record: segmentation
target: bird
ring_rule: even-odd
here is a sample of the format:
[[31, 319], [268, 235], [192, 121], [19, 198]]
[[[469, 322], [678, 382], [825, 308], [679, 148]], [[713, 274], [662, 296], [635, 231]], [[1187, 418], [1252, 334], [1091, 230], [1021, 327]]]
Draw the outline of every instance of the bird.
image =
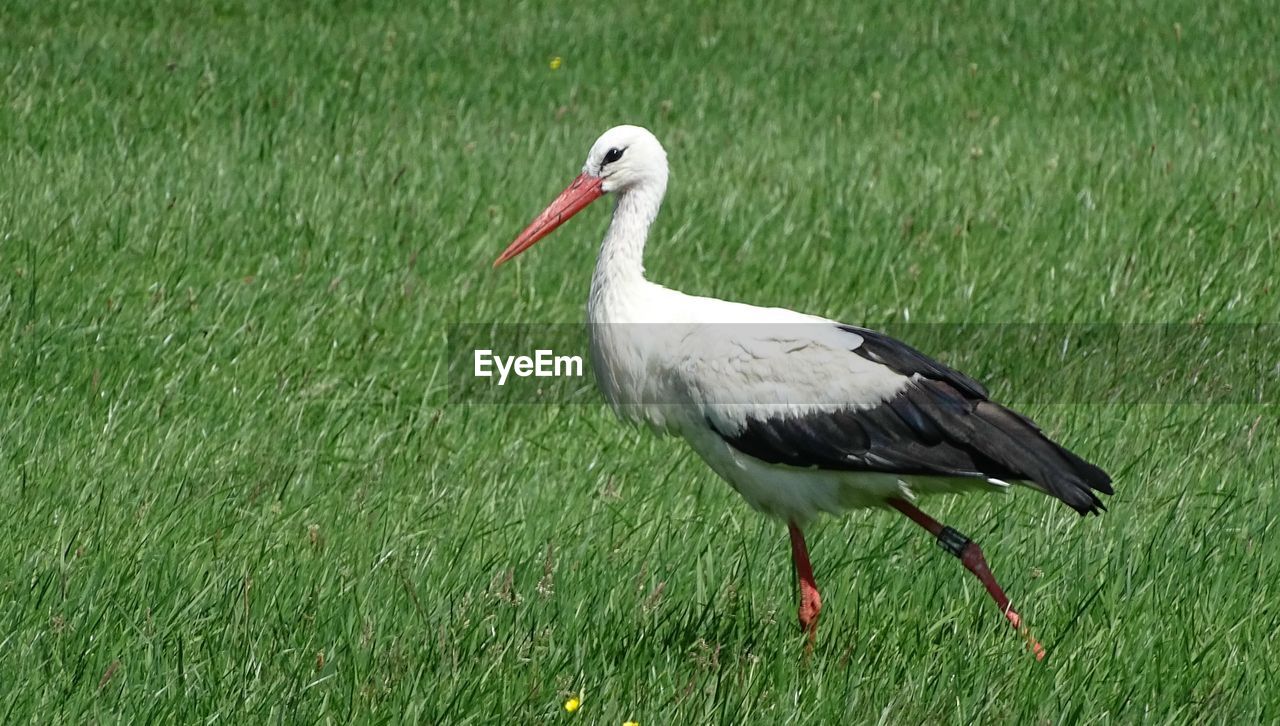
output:
[[1008, 490], [1016, 485], [1040, 491], [1084, 515], [1106, 510], [1097, 494], [1114, 494], [1109, 474], [1048, 437], [1031, 419], [993, 401], [983, 384], [897, 340], [874, 330], [799, 312], [685, 294], [647, 280], [643, 263], [644, 245], [668, 188], [669, 170], [665, 149], [653, 133], [639, 126], [621, 125], [608, 130], [592, 144], [580, 174], [515, 238], [493, 263], [494, 268], [515, 258], [600, 197], [614, 196], [613, 213], [599, 250], [586, 307], [590, 357], [602, 395], [619, 417], [686, 440], [695, 452], [753, 508], [787, 525], [798, 592], [797, 619], [811, 653], [823, 604], [803, 531], [821, 515], [839, 516], [860, 509], [896, 510], [924, 529], [977, 578], [1038, 661], [1046, 654], [997, 582], [977, 542], [926, 514], [916, 503], [923, 495]]

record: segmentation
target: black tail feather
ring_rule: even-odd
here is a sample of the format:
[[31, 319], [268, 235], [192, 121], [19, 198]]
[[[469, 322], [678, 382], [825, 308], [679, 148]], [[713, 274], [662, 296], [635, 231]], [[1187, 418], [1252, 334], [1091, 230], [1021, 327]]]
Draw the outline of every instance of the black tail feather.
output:
[[945, 383], [930, 381], [921, 384], [922, 395], [917, 402], [929, 412], [937, 424], [945, 428], [949, 438], [962, 443], [976, 455], [995, 463], [1000, 478], [1029, 481], [1082, 514], [1098, 514], [1106, 509], [1094, 491], [1112, 495], [1111, 479], [1106, 472], [1051, 440], [1028, 418], [989, 400], [967, 401], [970, 414], [966, 416], [953, 415], [955, 399], [961, 395]]

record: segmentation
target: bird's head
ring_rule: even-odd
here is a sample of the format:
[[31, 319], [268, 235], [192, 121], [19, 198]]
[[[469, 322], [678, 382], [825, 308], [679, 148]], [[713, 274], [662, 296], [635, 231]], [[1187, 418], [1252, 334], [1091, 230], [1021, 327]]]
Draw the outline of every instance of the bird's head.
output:
[[668, 169], [665, 151], [656, 137], [645, 128], [623, 124], [610, 129], [600, 136], [592, 146], [579, 176], [540, 214], [523, 231], [494, 262], [495, 267], [517, 256], [598, 198], [609, 193], [625, 194], [642, 188], [656, 190], [659, 195], [665, 191]]
[[661, 182], [664, 187], [668, 171], [666, 153], [658, 139], [646, 129], [638, 126], [622, 125], [610, 129], [600, 136], [592, 146], [582, 170], [583, 175], [600, 179], [602, 193], [624, 192], [636, 186]]

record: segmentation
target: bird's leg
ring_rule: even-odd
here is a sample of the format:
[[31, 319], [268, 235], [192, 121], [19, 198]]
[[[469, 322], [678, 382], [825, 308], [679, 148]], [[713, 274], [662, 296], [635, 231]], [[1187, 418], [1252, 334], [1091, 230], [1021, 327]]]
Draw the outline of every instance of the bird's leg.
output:
[[1034, 653], [1037, 660], [1045, 658], [1045, 650], [1023, 625], [1022, 620], [997, 582], [986, 561], [978, 544], [953, 528], [945, 526], [904, 499], [892, 498], [886, 502], [935, 536], [942, 548], [959, 558], [964, 566], [978, 578], [1014, 629], [1018, 631], [1027, 641], [1029, 649]]
[[813, 574], [803, 533], [795, 523], [789, 523], [789, 528], [793, 559], [799, 581], [800, 599], [798, 610], [799, 625], [809, 636], [810, 648], [816, 639], [817, 623], [821, 608], [821, 598]]

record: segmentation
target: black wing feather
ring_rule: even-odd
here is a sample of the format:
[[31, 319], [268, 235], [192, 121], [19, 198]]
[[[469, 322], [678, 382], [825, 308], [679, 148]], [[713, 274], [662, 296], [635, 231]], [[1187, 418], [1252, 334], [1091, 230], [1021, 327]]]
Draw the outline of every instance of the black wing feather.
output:
[[1046, 437], [1032, 420], [989, 400], [986, 389], [978, 382], [883, 334], [847, 325], [840, 328], [861, 336], [864, 344], [851, 351], [913, 380], [901, 392], [878, 406], [749, 419], [737, 434], [711, 427], [736, 450], [768, 463], [833, 470], [879, 472], [906, 475], [997, 479], [1005, 481], [1030, 481], [1083, 514], [1106, 509], [1093, 491], [1111, 494], [1110, 477], [1102, 470]]
[[880, 332], [849, 325], [837, 325], [840, 329], [860, 336], [863, 340], [862, 344], [852, 352], [874, 362], [880, 363], [905, 376], [916, 374], [928, 379], [947, 382], [970, 397], [988, 399], [988, 391], [982, 384], [970, 377], [935, 360], [906, 344]]

